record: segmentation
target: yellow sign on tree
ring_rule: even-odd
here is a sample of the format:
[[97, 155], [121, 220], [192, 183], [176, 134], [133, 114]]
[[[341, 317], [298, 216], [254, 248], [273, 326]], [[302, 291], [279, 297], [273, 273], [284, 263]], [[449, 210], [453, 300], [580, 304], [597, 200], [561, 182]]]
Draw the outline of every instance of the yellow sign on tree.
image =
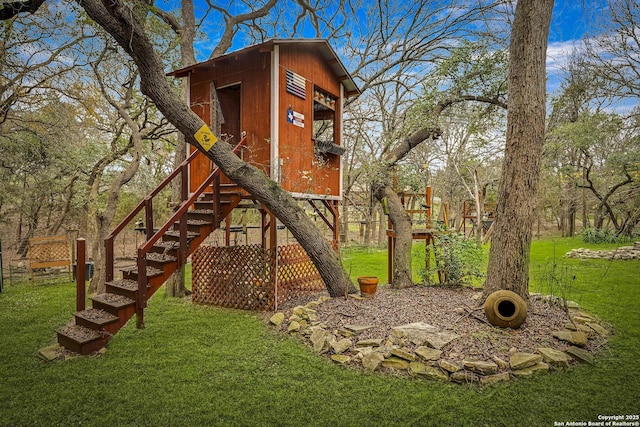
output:
[[194, 137], [199, 143], [205, 151], [209, 151], [209, 150], [217, 141], [217, 137], [211, 131], [205, 123], [195, 134]]

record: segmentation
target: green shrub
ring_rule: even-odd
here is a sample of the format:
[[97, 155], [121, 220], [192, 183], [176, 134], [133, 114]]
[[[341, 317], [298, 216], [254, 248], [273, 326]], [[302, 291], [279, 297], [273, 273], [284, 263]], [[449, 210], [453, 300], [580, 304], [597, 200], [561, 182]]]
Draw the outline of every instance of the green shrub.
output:
[[463, 234], [455, 230], [442, 227], [435, 236], [434, 250], [435, 266], [433, 267], [423, 275], [424, 280], [427, 284], [431, 283], [431, 279], [437, 273], [440, 283], [459, 285], [472, 285], [474, 280], [483, 277], [481, 268], [483, 264], [484, 254], [481, 245], [474, 239], [469, 239]]

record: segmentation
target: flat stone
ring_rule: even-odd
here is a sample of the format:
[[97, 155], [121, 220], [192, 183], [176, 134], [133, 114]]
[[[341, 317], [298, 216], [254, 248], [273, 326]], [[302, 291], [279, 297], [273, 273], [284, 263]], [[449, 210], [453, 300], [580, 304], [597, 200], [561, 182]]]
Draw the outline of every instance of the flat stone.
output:
[[38, 356], [43, 359], [47, 361], [52, 361], [58, 358], [62, 355], [63, 347], [58, 344], [53, 344], [55, 345], [48, 346], [38, 350]]
[[375, 371], [385, 359], [383, 354], [375, 351], [363, 357], [362, 361], [364, 369], [368, 371]]
[[345, 329], [346, 329], [356, 334], [358, 334], [374, 327], [374, 325], [373, 325], [372, 325], [352, 324], [354, 325], [345, 325]]
[[415, 353], [423, 359], [426, 360], [438, 360], [440, 357], [443, 351], [434, 349], [425, 346], [421, 346], [417, 348], [416, 347]]
[[573, 319], [575, 322], [580, 323], [585, 323], [594, 320], [593, 318], [580, 316], [574, 316]]
[[321, 329], [317, 329], [311, 334], [310, 339], [312, 346], [313, 350], [317, 353], [321, 353], [325, 347], [326, 339], [328, 335], [327, 331]]
[[395, 356], [400, 358], [411, 362], [416, 360], [416, 355], [404, 349], [398, 348], [392, 348], [391, 353], [391, 355]]
[[330, 345], [332, 349], [335, 354], [340, 354], [344, 352], [349, 349], [352, 345], [353, 344], [351, 340], [347, 338], [344, 338], [338, 341], [331, 341]]
[[301, 326], [299, 322], [295, 321], [292, 321], [289, 325], [287, 331], [289, 333], [296, 333], [300, 330]]
[[435, 349], [441, 349], [450, 342], [461, 337], [453, 332], [442, 331], [432, 325], [422, 322], [415, 322], [417, 323], [406, 324], [392, 328], [392, 334], [399, 334], [406, 333], [406, 338], [419, 345], [426, 344]]
[[341, 364], [346, 364], [350, 362], [351, 360], [352, 359], [348, 356], [339, 354], [335, 354], [331, 356], [331, 359], [335, 362]]
[[409, 361], [395, 357], [391, 357], [387, 359], [386, 359], [382, 362], [382, 366], [388, 368], [398, 369], [401, 370], [405, 370], [409, 368]]
[[491, 384], [499, 382], [509, 381], [510, 380], [510, 376], [509, 372], [501, 372], [503, 373], [493, 374], [495, 375], [484, 376], [480, 377], [480, 383], [484, 385]]
[[379, 338], [369, 338], [371, 339], [361, 340], [356, 342], [356, 346], [359, 347], [376, 347], [381, 345], [383, 341], [383, 339]]
[[583, 332], [579, 331], [573, 331], [566, 330], [562, 331], [554, 331], [552, 335], [556, 338], [562, 341], [565, 341], [578, 346], [583, 346], [587, 344], [588, 339], [587, 335]]
[[573, 301], [569, 300], [568, 299], [565, 303], [565, 304], [568, 309], [572, 309], [576, 310], [579, 309], [579, 304]]
[[582, 311], [578, 311], [573, 315], [575, 316], [574, 319], [575, 321], [575, 317], [579, 317], [583, 319], [589, 319], [590, 321], [594, 321], [595, 319], [596, 318], [592, 315], [586, 312]]
[[292, 310], [293, 312], [293, 314], [301, 317], [303, 316], [305, 312], [305, 308], [302, 306], [297, 306]]
[[492, 355], [492, 359], [501, 369], [505, 369], [509, 367], [509, 363], [499, 357], [494, 355], [493, 357]]
[[355, 336], [355, 333], [349, 330], [345, 329], [340, 329], [335, 331], [336, 335], [339, 335], [347, 338], [351, 338]]
[[361, 358], [373, 352], [374, 352], [373, 347], [360, 347], [356, 349], [356, 350]]
[[280, 312], [278, 312], [271, 316], [270, 321], [273, 325], [278, 326], [283, 322], [285, 317], [284, 313]]
[[418, 362], [412, 362], [409, 366], [409, 372], [417, 376], [424, 377], [430, 379], [448, 381], [449, 377], [446, 373], [441, 370], [437, 368], [432, 366], [428, 366], [422, 363]]
[[463, 360], [463, 364], [464, 368], [472, 371], [479, 374], [484, 375], [491, 375], [497, 373], [498, 367], [497, 363], [478, 360]]
[[537, 351], [543, 356], [543, 361], [555, 367], [568, 367], [571, 360], [571, 356], [559, 350], [552, 348], [538, 348]]
[[438, 363], [440, 367], [446, 371], [453, 373], [457, 372], [463, 369], [461, 366], [445, 359], [441, 359]]
[[543, 360], [543, 356], [539, 354], [526, 353], [522, 352], [519, 352], [512, 355], [509, 363], [510, 367], [514, 370], [518, 370], [527, 368], [537, 364]]
[[603, 327], [599, 324], [594, 322], [587, 322], [586, 325], [587, 326], [597, 333], [598, 335], [602, 336], [606, 336], [608, 335], [608, 331]]
[[452, 373], [449, 377], [451, 381], [458, 383], [478, 383], [480, 377], [476, 374], [472, 372], [462, 370], [457, 372]]
[[580, 362], [590, 364], [594, 364], [595, 360], [592, 354], [585, 350], [577, 347], [572, 346], [567, 349], [566, 352], [567, 353]]
[[537, 363], [537, 364], [524, 369], [517, 370], [512, 372], [514, 376], [519, 377], [531, 376], [532, 375], [541, 372], [545, 372], [549, 371], [549, 364], [542, 362]]

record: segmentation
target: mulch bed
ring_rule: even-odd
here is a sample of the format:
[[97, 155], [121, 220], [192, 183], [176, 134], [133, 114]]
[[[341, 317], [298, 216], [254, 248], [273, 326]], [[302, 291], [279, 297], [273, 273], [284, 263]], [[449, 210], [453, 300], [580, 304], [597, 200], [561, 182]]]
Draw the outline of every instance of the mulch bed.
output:
[[[389, 286], [379, 286], [374, 298], [361, 299], [355, 298], [332, 298], [314, 308], [319, 322], [323, 323], [328, 331], [344, 329], [348, 325], [360, 324], [374, 327], [359, 334], [357, 340], [390, 337], [393, 327], [416, 322], [423, 322], [462, 336], [443, 347], [443, 357], [451, 361], [460, 362], [464, 359], [492, 360], [493, 355], [507, 361], [513, 352], [523, 352], [536, 353], [536, 349], [542, 347], [552, 347], [563, 351], [572, 345], [558, 340], [552, 336], [552, 331], [563, 330], [571, 322], [565, 309], [560, 304], [534, 297], [530, 297], [528, 315], [523, 325], [518, 329], [502, 329], [489, 324], [480, 303], [482, 291], [468, 287], [452, 286], [417, 286], [399, 290], [393, 289]], [[314, 295], [290, 302], [278, 309], [288, 314], [293, 307], [318, 298], [321, 294]], [[606, 343], [606, 339], [591, 339], [584, 349], [593, 353]], [[416, 344], [407, 342], [406, 346], [411, 350], [415, 350]]]

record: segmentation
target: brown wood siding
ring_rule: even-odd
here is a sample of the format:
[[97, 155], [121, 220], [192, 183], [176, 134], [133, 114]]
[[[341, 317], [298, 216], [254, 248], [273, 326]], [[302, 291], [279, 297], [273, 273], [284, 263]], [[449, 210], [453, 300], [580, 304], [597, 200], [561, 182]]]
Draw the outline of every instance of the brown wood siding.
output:
[[[241, 90], [239, 130], [247, 132], [247, 148], [244, 152], [244, 159], [269, 174], [270, 162], [270, 146], [269, 142], [270, 134], [270, 52], [251, 51], [249, 55], [239, 55], [217, 63], [212, 67], [194, 70], [191, 76], [191, 105], [195, 112], [209, 125], [210, 120], [209, 113], [209, 86], [212, 81], [218, 89], [233, 84], [241, 83]], [[206, 103], [206, 107], [200, 106], [200, 102]], [[233, 138], [238, 142], [239, 135]], [[231, 116], [230, 120], [238, 120]], [[192, 175], [191, 182], [195, 181]]]
[[[311, 194], [322, 196], [339, 196], [340, 184], [340, 157], [335, 155], [316, 157], [312, 140], [313, 124], [313, 90], [317, 87], [337, 98], [340, 94], [340, 84], [315, 48], [311, 46], [286, 44], [280, 46], [280, 98], [278, 116], [280, 133], [279, 144], [279, 152], [282, 159], [282, 187], [287, 191]], [[286, 91], [286, 72], [287, 68], [307, 79], [305, 100]], [[301, 128], [287, 122], [286, 112], [290, 107], [295, 111], [305, 115], [305, 127]], [[339, 130], [341, 113], [337, 107], [334, 125], [334, 143], [339, 144]]]

